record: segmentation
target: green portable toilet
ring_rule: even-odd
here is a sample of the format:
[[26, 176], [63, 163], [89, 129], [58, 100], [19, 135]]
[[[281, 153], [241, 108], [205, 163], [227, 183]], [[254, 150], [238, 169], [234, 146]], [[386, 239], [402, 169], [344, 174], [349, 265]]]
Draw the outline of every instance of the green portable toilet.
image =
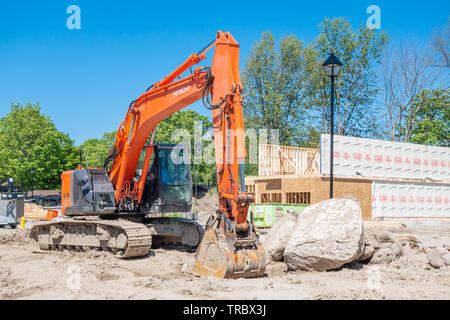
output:
[[[262, 228], [270, 228], [276, 223], [277, 219], [281, 217], [287, 213], [287, 210], [294, 210], [301, 214], [302, 210], [309, 205], [301, 204], [286, 204], [268, 203], [263, 204], [251, 204], [249, 208], [250, 211], [253, 212], [253, 218], [255, 227]], [[247, 218], [250, 222], [250, 213]]]
[[[255, 227], [264, 228], [264, 205], [259, 205], [251, 204], [249, 210], [250, 211], [253, 213], [253, 222], [255, 226]], [[248, 220], [250, 221], [250, 213], [248, 216]]]

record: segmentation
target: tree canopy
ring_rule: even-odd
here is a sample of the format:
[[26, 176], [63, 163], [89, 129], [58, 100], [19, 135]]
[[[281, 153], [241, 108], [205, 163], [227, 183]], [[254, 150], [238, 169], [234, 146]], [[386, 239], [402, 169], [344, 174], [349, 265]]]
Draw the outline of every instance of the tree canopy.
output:
[[308, 68], [312, 60], [313, 55], [304, 42], [291, 35], [281, 38], [277, 46], [273, 35], [269, 32], [265, 32], [252, 48], [249, 56], [245, 61], [245, 67], [242, 73], [242, 79], [246, 96], [243, 105], [246, 123], [246, 128], [263, 129], [269, 130], [274, 129], [279, 130], [279, 136], [280, 144], [289, 145], [298, 143], [298, 137], [302, 135], [305, 122], [308, 118], [305, 91], [308, 79]]
[[448, 89], [423, 90], [415, 99], [413, 104], [414, 108], [419, 110], [415, 119], [412, 131], [410, 142], [422, 144], [448, 147], [450, 142], [450, 89]]
[[379, 32], [374, 29], [370, 29], [363, 25], [356, 29], [352, 28], [350, 22], [344, 18], [324, 19], [319, 26], [319, 35], [310, 45], [315, 55], [316, 61], [310, 73], [309, 90], [310, 102], [320, 113], [322, 132], [329, 132], [330, 108], [330, 79], [326, 76], [322, 66], [324, 59], [333, 53], [338, 57], [343, 65], [339, 75], [335, 80], [335, 132], [340, 135], [367, 136], [373, 137], [377, 135], [377, 119], [379, 115], [379, 111], [374, 102], [379, 90], [377, 83], [376, 67], [380, 64], [384, 47], [388, 40], [386, 32]]
[[117, 131], [111, 132], [106, 132], [101, 139], [92, 138], [85, 141], [79, 146], [85, 150], [88, 160], [89, 166], [94, 168], [98, 167], [102, 167], [110, 149], [110, 148], [114, 146], [115, 140], [115, 135]]
[[[22, 105], [19, 103], [11, 105], [11, 110], [6, 116], [0, 119], [0, 161], [0, 178], [12, 177], [17, 184], [26, 189], [31, 189], [33, 183], [35, 189], [60, 189], [60, 177], [62, 172], [76, 167], [77, 161], [77, 151], [72, 140], [65, 134], [57, 130], [53, 122], [49, 117], [42, 114], [38, 103]], [[33, 166], [36, 169], [34, 177], [31, 173]]]
[[384, 47], [388, 40], [387, 34], [365, 27], [363, 24], [355, 30], [345, 18], [324, 19], [319, 26], [319, 34], [309, 45], [292, 35], [282, 37], [277, 46], [274, 37], [269, 31], [263, 33], [261, 39], [255, 43], [245, 62], [245, 67], [242, 73], [245, 92], [244, 111], [247, 128], [279, 129], [280, 144], [286, 145], [307, 146], [315, 145], [317, 134], [311, 132], [312, 128], [317, 132], [329, 132], [330, 88], [330, 81], [322, 68], [323, 61], [330, 53], [335, 53], [343, 64], [340, 75], [336, 80], [335, 91], [336, 96], [335, 113], [335, 133], [342, 135], [373, 136], [378, 134], [377, 120], [379, 111], [374, 106], [374, 101], [378, 93], [376, 69], [381, 60]]

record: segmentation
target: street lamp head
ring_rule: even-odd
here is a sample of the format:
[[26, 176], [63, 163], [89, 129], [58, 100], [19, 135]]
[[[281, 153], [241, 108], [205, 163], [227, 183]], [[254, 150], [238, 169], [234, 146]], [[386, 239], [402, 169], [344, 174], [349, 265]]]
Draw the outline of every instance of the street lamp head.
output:
[[36, 168], [34, 167], [32, 167], [31, 170], [30, 169], [32, 175], [35, 175], [36, 171]]
[[327, 58], [323, 64], [323, 67], [328, 77], [336, 77], [339, 75], [342, 64], [339, 60], [334, 54], [335, 53], [331, 53], [331, 55]]

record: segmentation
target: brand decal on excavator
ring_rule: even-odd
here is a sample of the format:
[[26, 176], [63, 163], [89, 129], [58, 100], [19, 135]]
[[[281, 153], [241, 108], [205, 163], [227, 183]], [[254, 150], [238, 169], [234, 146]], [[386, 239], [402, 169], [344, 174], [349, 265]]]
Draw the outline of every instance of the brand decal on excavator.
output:
[[174, 93], [173, 91], [173, 96], [175, 96], [175, 97], [186, 92], [190, 91], [190, 86], [187, 86], [183, 88], [175, 91]]

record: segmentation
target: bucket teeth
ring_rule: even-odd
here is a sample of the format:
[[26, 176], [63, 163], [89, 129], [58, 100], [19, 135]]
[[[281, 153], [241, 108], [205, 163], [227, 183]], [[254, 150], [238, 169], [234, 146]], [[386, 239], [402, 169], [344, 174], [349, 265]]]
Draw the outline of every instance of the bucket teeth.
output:
[[226, 235], [223, 229], [210, 228], [206, 230], [203, 238], [197, 250], [197, 255], [193, 270], [194, 274], [200, 276], [211, 276], [219, 278], [246, 278], [259, 277], [264, 275], [267, 262], [265, 253], [263, 247], [255, 242], [253, 246], [241, 247], [235, 247], [229, 243], [234, 243], [230, 236]]

